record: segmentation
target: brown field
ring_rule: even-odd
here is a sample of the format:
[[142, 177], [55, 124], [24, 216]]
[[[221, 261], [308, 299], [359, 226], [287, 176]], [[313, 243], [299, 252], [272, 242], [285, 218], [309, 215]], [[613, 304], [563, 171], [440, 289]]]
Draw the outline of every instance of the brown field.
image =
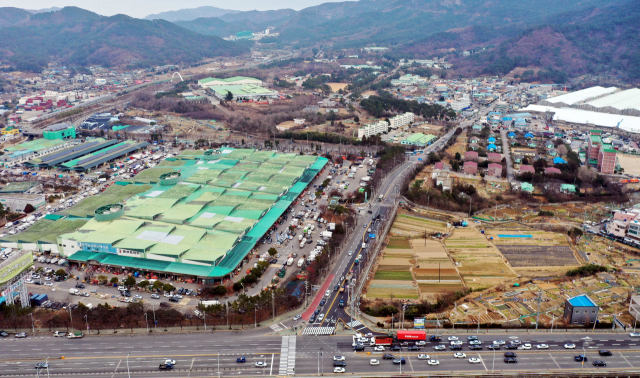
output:
[[544, 246], [500, 245], [499, 248], [501, 252], [508, 260], [510, 264], [514, 267], [549, 266], [574, 266], [578, 264], [572, 250], [569, 246]]
[[630, 174], [636, 175], [640, 175], [640, 157], [621, 153], [618, 153], [617, 156], [619, 164], [623, 168], [625, 173]]
[[413, 255], [413, 249], [388, 249], [390, 250], [385, 250], [385, 255], [391, 255], [404, 254]]
[[382, 261], [381, 260], [381, 265], [385, 265], [386, 266], [388, 265], [405, 266], [409, 267], [411, 264], [408, 259], [398, 258], [390, 258], [384, 257]]
[[452, 154], [450, 155], [455, 155], [456, 152], [460, 153], [463, 157], [466, 151], [467, 145], [467, 137], [466, 132], [457, 136], [456, 141], [451, 147], [446, 150], [446, 152]]
[[448, 256], [445, 251], [439, 251], [435, 252], [416, 252], [415, 254], [418, 258], [425, 259], [433, 258], [436, 259], [448, 259]]
[[[528, 229], [521, 230], [515, 229], [491, 229], [489, 230], [485, 230], [485, 235], [488, 237], [493, 237], [492, 242], [497, 245], [508, 245], [512, 246], [516, 245], [549, 246], [560, 246], [558, 245], [568, 246], [569, 242], [564, 234]], [[499, 234], [506, 235], [531, 235], [531, 238], [518, 238], [500, 237]]]
[[386, 250], [387, 249], [406, 249], [411, 248], [411, 246], [409, 242], [410, 241], [405, 238], [401, 237], [391, 237], [388, 242]]
[[423, 237], [425, 232], [429, 233], [440, 232], [446, 232], [446, 223], [423, 218], [413, 215], [409, 215], [405, 213], [400, 213], [394, 222], [390, 231], [391, 235], [399, 236], [403, 236], [411, 238], [419, 238]]
[[420, 293], [427, 296], [431, 295], [435, 295], [444, 293], [449, 292], [461, 291], [465, 289], [463, 285], [455, 285], [450, 283], [442, 284], [430, 283], [428, 284], [419, 284], [419, 289]]
[[503, 258], [500, 254], [485, 238], [481, 233], [473, 228], [456, 228], [450, 237], [446, 239], [445, 245], [451, 254], [452, 258], [458, 263], [458, 271], [463, 278], [466, 284], [475, 287], [484, 285], [486, 278], [496, 278], [502, 281], [516, 276], [511, 269], [507, 266]]

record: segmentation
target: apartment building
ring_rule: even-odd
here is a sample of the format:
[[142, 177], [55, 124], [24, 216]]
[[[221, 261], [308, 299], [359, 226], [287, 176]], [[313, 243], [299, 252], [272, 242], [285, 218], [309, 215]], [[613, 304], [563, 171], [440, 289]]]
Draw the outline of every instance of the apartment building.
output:
[[390, 123], [388, 128], [395, 129], [407, 125], [415, 121], [415, 116], [413, 112], [408, 112], [400, 115], [397, 115], [389, 119]]
[[386, 132], [388, 132], [389, 124], [383, 120], [377, 121], [379, 122], [368, 124], [363, 126], [358, 129], [358, 138], [361, 139], [364, 137], [368, 137]]
[[617, 163], [617, 151], [611, 148], [603, 148], [599, 150], [597, 167], [599, 172], [606, 174], [613, 174]]

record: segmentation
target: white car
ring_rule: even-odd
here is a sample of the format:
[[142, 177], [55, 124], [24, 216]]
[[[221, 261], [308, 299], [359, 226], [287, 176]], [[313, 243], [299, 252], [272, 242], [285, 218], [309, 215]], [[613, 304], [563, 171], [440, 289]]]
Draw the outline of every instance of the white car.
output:
[[345, 373], [346, 371], [346, 369], [341, 367], [335, 367], [333, 372], [336, 373]]
[[133, 298], [139, 299], [143, 299], [143, 297], [141, 295], [137, 294], [133, 296], [135, 297]]
[[374, 347], [374, 351], [385, 351], [385, 350], [384, 346], [380, 345]]
[[46, 281], [51, 281], [51, 277], [47, 276], [45, 276], [44, 279]]
[[455, 341], [451, 341], [450, 344], [450, 345], [454, 346], [455, 345], [462, 345], [462, 341], [458, 340], [453, 340]]
[[507, 343], [503, 340], [496, 340], [492, 342], [494, 343], [492, 344], [500, 345], [504, 345]]
[[457, 352], [459, 353], [454, 353], [453, 357], [456, 358], [466, 358], [466, 354], [465, 353]]
[[525, 350], [530, 350], [532, 348], [531, 344], [527, 344], [529, 343], [525, 344], [522, 344], [522, 345], [518, 347], [518, 349]]
[[549, 346], [546, 344], [539, 344], [535, 346], [537, 347], [535, 348], [540, 349], [549, 349]]
[[433, 360], [428, 360], [427, 363], [428, 365], [433, 366], [439, 365], [439, 361], [437, 360], [431, 359]]
[[164, 363], [165, 365], [169, 364], [172, 365], [176, 365], [176, 361], [171, 359], [166, 359]]
[[476, 364], [481, 363], [481, 359], [476, 357], [472, 357], [468, 359], [469, 363]]
[[469, 345], [480, 345], [483, 343], [479, 340], [470, 340], [469, 343]]
[[173, 297], [170, 293], [166, 292], [164, 293], [164, 297], [169, 298]]
[[565, 345], [564, 343], [564, 348], [567, 349], [574, 349], [576, 348], [575, 344], [571, 343], [566, 343]]
[[44, 285], [44, 286], [53, 287], [53, 283], [49, 282], [45, 282]]
[[640, 333], [634, 332], [633, 332], [628, 335], [631, 337], [640, 337]]
[[335, 361], [344, 361], [347, 359], [343, 356], [334, 356], [333, 359]]
[[327, 290], [325, 294], [325, 297], [329, 297], [331, 294], [331, 290]]
[[257, 361], [254, 366], [258, 368], [265, 368], [269, 365], [265, 362], [261, 361]]
[[293, 318], [294, 321], [301, 319], [301, 315], [299, 313], [297, 316], [296, 314]]
[[420, 360], [429, 360], [430, 358], [430, 356], [425, 354], [420, 354], [416, 357]]
[[448, 341], [451, 341], [458, 340], [458, 337], [456, 336], [449, 336], [448, 339]]
[[422, 340], [421, 341], [417, 341], [415, 345], [420, 346], [424, 346], [426, 345], [426, 341]]
[[446, 346], [444, 345], [437, 345], [433, 347], [435, 348], [434, 349], [438, 351], [443, 350], [447, 349], [446, 348]]
[[373, 366], [381, 364], [380, 363], [380, 361], [376, 359], [371, 359], [370, 361], [370, 365], [374, 365]]
[[353, 251], [351, 251], [353, 250], [349, 251], [348, 255], [351, 256], [353, 255]]
[[317, 319], [318, 322], [322, 321], [324, 319], [325, 315], [324, 313], [323, 313], [319, 315]]
[[356, 340], [360, 343], [364, 343], [369, 341], [369, 339], [364, 337], [360, 337]]

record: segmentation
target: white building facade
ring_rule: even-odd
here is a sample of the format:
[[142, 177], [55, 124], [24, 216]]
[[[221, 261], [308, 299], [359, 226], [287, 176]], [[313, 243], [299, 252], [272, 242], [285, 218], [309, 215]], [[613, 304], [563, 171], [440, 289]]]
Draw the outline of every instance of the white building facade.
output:
[[386, 121], [382, 120], [381, 121], [363, 126], [358, 129], [358, 138], [361, 139], [366, 136], [369, 137], [374, 135], [381, 134], [388, 131], [389, 125]]
[[395, 129], [407, 125], [415, 121], [415, 116], [413, 112], [408, 112], [403, 114], [395, 116], [389, 119], [390, 123], [388, 128]]

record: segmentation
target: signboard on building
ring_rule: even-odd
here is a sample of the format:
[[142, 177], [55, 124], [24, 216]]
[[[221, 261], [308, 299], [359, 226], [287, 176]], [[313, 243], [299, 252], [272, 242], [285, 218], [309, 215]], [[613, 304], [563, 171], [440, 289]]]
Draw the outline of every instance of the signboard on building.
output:
[[425, 327], [425, 318], [414, 318], [414, 328], [417, 329], [424, 329]]
[[0, 265], [0, 285], [1, 285], [9, 281], [31, 266], [33, 265], [33, 254], [30, 252], [28, 252], [23, 254], [15, 259], [11, 261], [7, 260], [4, 264]]

